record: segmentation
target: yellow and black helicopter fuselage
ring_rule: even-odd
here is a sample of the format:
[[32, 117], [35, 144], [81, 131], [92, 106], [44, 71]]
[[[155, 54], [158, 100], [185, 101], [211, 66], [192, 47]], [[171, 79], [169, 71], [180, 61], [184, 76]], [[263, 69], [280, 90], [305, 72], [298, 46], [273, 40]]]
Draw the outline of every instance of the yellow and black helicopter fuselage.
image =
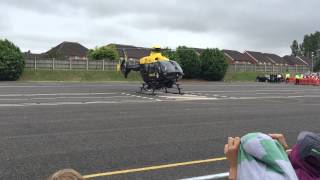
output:
[[140, 92], [147, 91], [152, 91], [152, 94], [154, 94], [154, 91], [163, 89], [168, 92], [167, 88], [172, 88], [176, 87], [181, 95], [181, 88], [177, 82], [182, 78], [183, 74], [183, 70], [177, 62], [170, 60], [166, 57], [161, 54], [161, 48], [153, 48], [149, 56], [144, 57], [139, 60], [139, 63], [133, 64], [128, 63], [130, 62], [123, 61], [121, 64], [121, 70], [124, 74], [126, 78], [131, 70], [136, 71], [140, 71], [140, 73], [144, 82], [142, 85]]

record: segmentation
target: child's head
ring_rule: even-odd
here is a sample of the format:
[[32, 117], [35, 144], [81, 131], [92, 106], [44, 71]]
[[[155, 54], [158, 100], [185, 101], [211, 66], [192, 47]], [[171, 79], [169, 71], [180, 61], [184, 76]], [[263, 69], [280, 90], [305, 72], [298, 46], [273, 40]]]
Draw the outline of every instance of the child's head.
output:
[[76, 171], [72, 169], [62, 169], [64, 170], [60, 170], [56, 172], [47, 179], [49, 180], [84, 180], [84, 178]]

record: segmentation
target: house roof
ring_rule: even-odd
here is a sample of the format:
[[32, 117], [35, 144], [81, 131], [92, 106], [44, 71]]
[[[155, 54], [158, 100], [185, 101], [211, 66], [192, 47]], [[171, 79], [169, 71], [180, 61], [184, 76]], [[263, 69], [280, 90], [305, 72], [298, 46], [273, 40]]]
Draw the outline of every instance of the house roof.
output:
[[128, 59], [132, 58], [135, 59], [139, 59], [146, 56], [150, 54], [150, 48], [138, 47], [132, 45], [116, 44], [112, 43], [108, 45], [112, 45], [115, 46], [118, 51], [119, 55], [119, 56], [124, 58], [125, 56], [126, 55]]
[[33, 53], [29, 51], [28, 52], [24, 52], [23, 55], [25, 59], [29, 59], [42, 58], [47, 58], [49, 57], [45, 54], [41, 54]]
[[311, 66], [312, 66], [312, 59], [311, 59], [307, 57], [301, 56], [297, 56], [297, 58], [303, 61], [306, 65]]
[[54, 47], [45, 53], [45, 54], [49, 55], [50, 54], [60, 54], [67, 57], [75, 56], [82, 57], [86, 57], [87, 55], [88, 49], [82, 45], [76, 42], [62, 42], [62, 43], [55, 47]]
[[150, 54], [150, 50], [145, 48], [135, 48], [131, 49], [126, 49], [125, 52], [128, 58], [139, 59], [143, 57], [148, 56]]
[[289, 55], [282, 57], [287, 61], [289, 65], [307, 65], [305, 63], [296, 57], [294, 56], [287, 56]]
[[244, 53], [251, 57], [253, 59], [258, 63], [269, 63], [274, 64], [275, 62], [271, 59], [267, 57], [267, 56], [260, 52], [250, 51], [245, 51]]
[[233, 50], [223, 50], [224, 54], [233, 61], [246, 62], [252, 63], [256, 63], [251, 57], [246, 54], [240, 53], [239, 51]]
[[286, 60], [279, 56], [275, 54], [269, 53], [264, 53], [265, 56], [270, 59], [277, 64], [289, 64]]
[[110, 43], [112, 44], [108, 44], [108, 46], [111, 46], [109, 45], [114, 46], [118, 49], [125, 49], [138, 48], [136, 46], [130, 45], [126, 45], [122, 44]]

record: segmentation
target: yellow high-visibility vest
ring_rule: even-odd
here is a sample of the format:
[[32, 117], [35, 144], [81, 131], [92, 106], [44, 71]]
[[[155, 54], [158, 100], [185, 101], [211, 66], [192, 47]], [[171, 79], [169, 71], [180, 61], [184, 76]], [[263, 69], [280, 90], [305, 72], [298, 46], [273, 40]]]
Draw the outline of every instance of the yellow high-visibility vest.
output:
[[304, 75], [302, 74], [300, 74], [300, 79], [303, 79]]
[[290, 74], [286, 74], [285, 76], [287, 78], [285, 79], [290, 78]]

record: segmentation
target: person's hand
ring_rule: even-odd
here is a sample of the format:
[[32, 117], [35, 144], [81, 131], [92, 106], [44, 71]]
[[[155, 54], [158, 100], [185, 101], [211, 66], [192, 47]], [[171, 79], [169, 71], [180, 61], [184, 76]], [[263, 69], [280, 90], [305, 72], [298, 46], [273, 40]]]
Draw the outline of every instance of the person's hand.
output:
[[283, 146], [286, 151], [287, 149], [288, 151], [289, 147], [286, 142], [285, 138], [283, 134], [269, 134], [270, 137], [278, 141], [279, 141], [279, 143]]
[[225, 155], [229, 162], [231, 167], [236, 167], [237, 165], [238, 150], [240, 143], [240, 138], [238, 137], [232, 138], [234, 137], [228, 137], [228, 144], [225, 144], [224, 151]]

